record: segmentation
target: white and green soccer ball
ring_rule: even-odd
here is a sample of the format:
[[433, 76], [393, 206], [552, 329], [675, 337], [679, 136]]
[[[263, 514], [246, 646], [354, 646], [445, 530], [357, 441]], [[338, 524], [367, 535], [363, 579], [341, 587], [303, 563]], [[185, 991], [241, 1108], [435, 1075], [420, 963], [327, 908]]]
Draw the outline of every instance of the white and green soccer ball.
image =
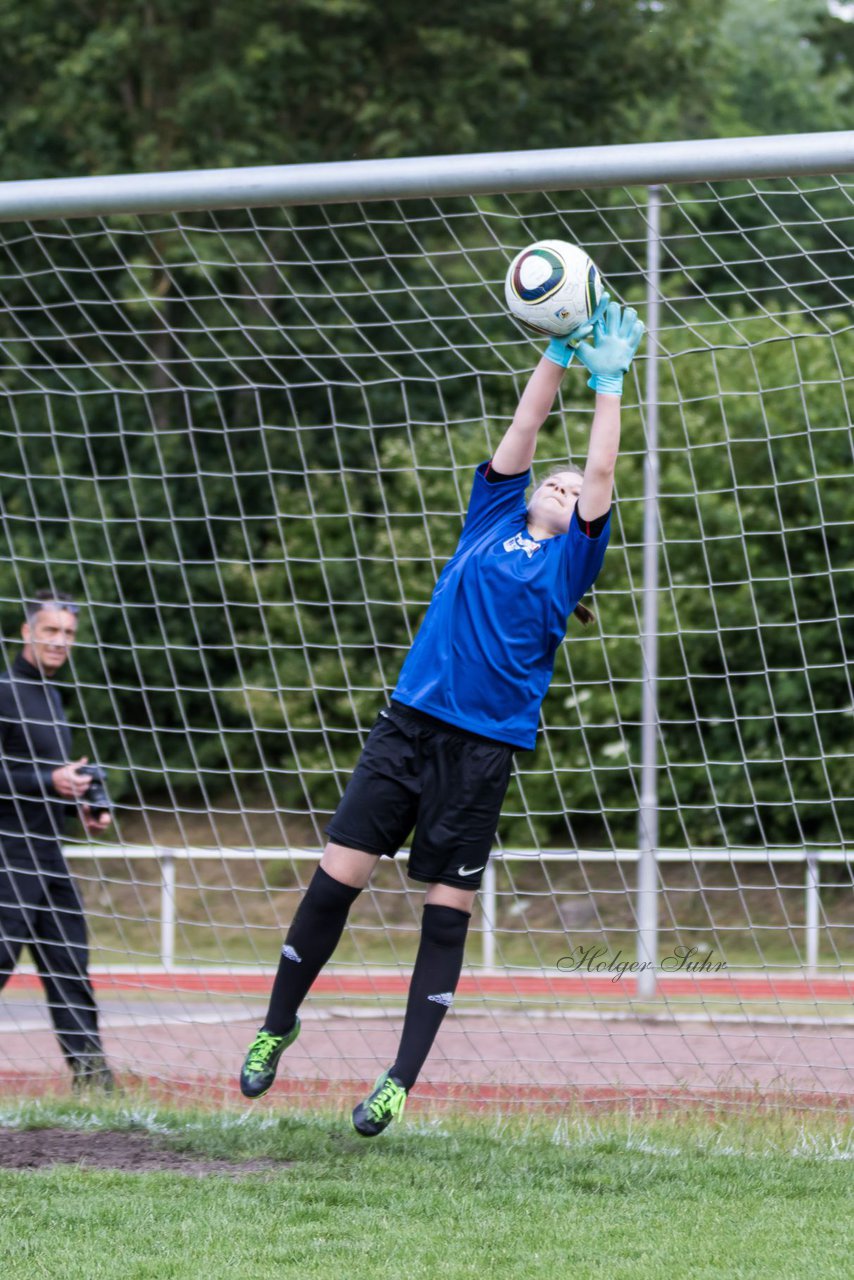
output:
[[536, 242], [523, 250], [510, 262], [505, 281], [505, 299], [511, 314], [528, 328], [543, 335], [566, 337], [593, 317], [602, 294], [602, 282], [598, 269], [584, 250], [565, 241], [549, 239]]

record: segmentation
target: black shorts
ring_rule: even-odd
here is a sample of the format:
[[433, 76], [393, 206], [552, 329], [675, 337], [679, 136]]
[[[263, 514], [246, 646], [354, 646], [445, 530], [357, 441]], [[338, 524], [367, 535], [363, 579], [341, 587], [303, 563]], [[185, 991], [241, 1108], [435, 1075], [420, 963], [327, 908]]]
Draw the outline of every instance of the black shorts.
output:
[[414, 827], [407, 874], [415, 880], [477, 890], [489, 858], [512, 768], [514, 747], [455, 728], [397, 702], [380, 712], [326, 833], [332, 842], [379, 856], [394, 856]]

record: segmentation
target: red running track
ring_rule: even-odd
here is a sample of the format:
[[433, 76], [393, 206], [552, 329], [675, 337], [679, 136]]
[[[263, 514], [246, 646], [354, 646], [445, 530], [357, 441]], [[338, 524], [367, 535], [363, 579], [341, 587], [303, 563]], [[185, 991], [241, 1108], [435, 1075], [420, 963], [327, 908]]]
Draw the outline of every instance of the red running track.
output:
[[[660, 977], [657, 987], [659, 997], [677, 997], [716, 1001], [825, 1003], [854, 1002], [854, 976], [826, 977], [728, 974], [724, 975], [688, 974], [681, 977]], [[509, 996], [546, 998], [557, 1001], [570, 996], [638, 998], [636, 981], [632, 976], [619, 979], [597, 975], [529, 975], [508, 973], [462, 976], [456, 993], [461, 996]], [[237, 996], [267, 995], [272, 985], [273, 971], [231, 973], [215, 970], [199, 970], [192, 972], [169, 972], [158, 969], [131, 973], [109, 971], [92, 974], [95, 987], [102, 992], [141, 990], [178, 994], [203, 993]], [[390, 973], [342, 974], [328, 972], [320, 975], [311, 989], [313, 994], [348, 997], [405, 996], [409, 985], [408, 975]], [[9, 982], [9, 989], [40, 989], [37, 974], [17, 972]]]
[[[630, 1006], [636, 980], [594, 974], [467, 974], [458, 991], [482, 1003], [457, 1009], [445, 1022], [416, 1091], [424, 1101], [541, 1108], [662, 1102], [745, 1107], [776, 1105], [850, 1110], [854, 1101], [854, 1018], [844, 1017], [854, 994], [852, 977], [813, 978], [803, 975], [694, 974], [661, 979], [659, 992], [671, 1005], [655, 1015]], [[107, 1054], [121, 1079], [173, 1097], [240, 1103], [235, 1082], [245, 1050], [262, 1015], [273, 972], [176, 971], [95, 972]], [[395, 1058], [408, 976], [389, 972], [342, 973], [326, 971], [313, 990], [338, 1002], [306, 1002], [302, 1035], [285, 1057], [270, 1104], [351, 1102]], [[17, 973], [0, 1004], [0, 1081], [17, 1092], [69, 1086], [35, 974]], [[576, 1002], [586, 998], [597, 1005], [580, 1011]]]

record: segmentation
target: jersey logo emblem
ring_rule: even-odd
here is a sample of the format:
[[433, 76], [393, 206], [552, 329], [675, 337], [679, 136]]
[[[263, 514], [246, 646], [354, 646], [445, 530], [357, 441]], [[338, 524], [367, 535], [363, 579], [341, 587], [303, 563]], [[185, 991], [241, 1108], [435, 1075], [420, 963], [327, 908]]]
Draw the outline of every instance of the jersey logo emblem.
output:
[[503, 547], [505, 551], [510, 552], [517, 550], [524, 550], [529, 559], [535, 552], [541, 548], [541, 544], [533, 540], [523, 533], [518, 533], [503, 543]]

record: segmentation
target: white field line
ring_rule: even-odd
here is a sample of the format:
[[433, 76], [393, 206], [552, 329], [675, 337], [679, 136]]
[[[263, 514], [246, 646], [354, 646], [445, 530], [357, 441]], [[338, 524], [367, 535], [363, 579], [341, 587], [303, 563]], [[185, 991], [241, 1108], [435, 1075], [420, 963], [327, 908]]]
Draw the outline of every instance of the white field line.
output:
[[[854, 1028], [854, 1018], [824, 1018], [806, 1015], [795, 1016], [722, 1014], [634, 1014], [630, 1012], [574, 1010], [561, 1011], [525, 1010], [509, 1015], [517, 1019], [548, 1022], [620, 1023], [675, 1028], [682, 1024], [713, 1026], [841, 1028]], [[138, 1014], [101, 1014], [100, 1023], [103, 1030], [117, 1030], [152, 1026], [229, 1025], [256, 1021], [265, 1008], [259, 1005], [256, 1009], [205, 1011], [193, 1012], [183, 1009], [172, 1014], [141, 1009]], [[304, 1009], [300, 1014], [302, 1022], [347, 1021], [392, 1021], [404, 1018], [405, 1005], [381, 1008], [336, 1006], [318, 1009]], [[0, 1031], [16, 1034], [51, 1030], [48, 1019], [30, 1017], [17, 1020], [8, 1019], [0, 1022]], [[454, 1010], [451, 1016], [455, 1019], [493, 1021], [491, 1012], [464, 1008]]]

